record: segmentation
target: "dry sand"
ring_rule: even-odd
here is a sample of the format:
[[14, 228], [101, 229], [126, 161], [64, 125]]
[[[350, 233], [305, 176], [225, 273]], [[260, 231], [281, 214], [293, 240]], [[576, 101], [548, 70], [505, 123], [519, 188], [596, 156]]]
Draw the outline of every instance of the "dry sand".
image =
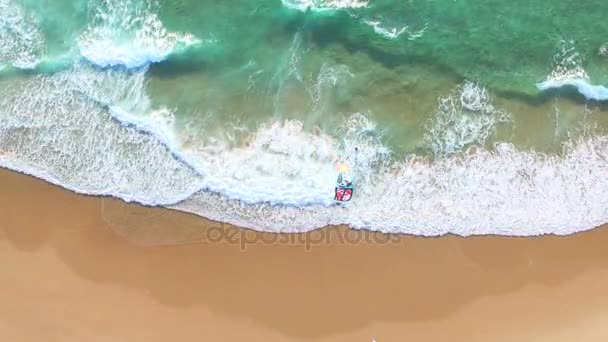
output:
[[[451, 236], [438, 238], [394, 237], [388, 242], [380, 235], [366, 235], [367, 242], [355, 242], [363, 236], [355, 234], [341, 240], [348, 231], [336, 228], [298, 237], [299, 241], [271, 240], [277, 236], [251, 233], [168, 210], [145, 208], [112, 200], [77, 195], [33, 178], [2, 170], [0, 174], [0, 341], [350, 341], [596, 341], [608, 341], [608, 230], [601, 229], [566, 237], [513, 238], [495, 237], [462, 238]], [[166, 243], [196, 242], [187, 245], [149, 246]], [[239, 245], [246, 238], [257, 243], [244, 246]]]

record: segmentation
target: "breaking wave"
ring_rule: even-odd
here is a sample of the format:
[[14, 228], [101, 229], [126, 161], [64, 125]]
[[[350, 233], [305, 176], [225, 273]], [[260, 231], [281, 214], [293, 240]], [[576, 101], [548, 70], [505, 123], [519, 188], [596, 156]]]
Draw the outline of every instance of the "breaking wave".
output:
[[201, 40], [191, 34], [171, 32], [166, 29], [156, 13], [158, 5], [152, 2], [135, 0], [122, 1], [112, 0], [103, 0], [94, 8], [94, 17], [88, 27], [79, 37], [78, 44], [81, 55], [92, 63], [102, 67], [117, 66], [124, 66], [128, 68], [135, 68], [165, 60], [170, 54], [183, 51], [202, 42]]
[[[573, 42], [562, 41], [560, 45], [560, 49], [554, 58], [553, 65], [553, 69], [545, 81], [536, 84], [538, 89], [543, 91], [549, 89], [565, 87], [575, 87], [579, 93], [589, 100], [602, 101], [608, 100], [608, 87], [601, 85], [595, 85], [590, 83], [590, 79], [583, 67], [582, 57], [576, 50]], [[599, 50], [600, 54], [606, 53], [603, 45]]]

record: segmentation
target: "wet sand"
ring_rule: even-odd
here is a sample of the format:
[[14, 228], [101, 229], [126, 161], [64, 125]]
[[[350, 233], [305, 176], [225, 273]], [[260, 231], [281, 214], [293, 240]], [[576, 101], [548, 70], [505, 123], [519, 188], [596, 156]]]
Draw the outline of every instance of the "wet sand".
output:
[[77, 195], [28, 176], [0, 170], [0, 259], [3, 265], [0, 274], [0, 341], [373, 341], [608, 341], [608, 295], [608, 228], [565, 237], [512, 238], [492, 237], [464, 238], [449, 236], [439, 238], [389, 237], [374, 234], [352, 233], [338, 227], [296, 237], [254, 233], [163, 209], [144, 208], [114, 200]]

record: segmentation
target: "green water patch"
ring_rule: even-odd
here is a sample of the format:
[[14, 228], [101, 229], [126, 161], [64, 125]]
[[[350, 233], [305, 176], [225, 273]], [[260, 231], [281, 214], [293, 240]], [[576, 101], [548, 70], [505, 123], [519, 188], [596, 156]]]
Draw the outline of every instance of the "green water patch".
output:
[[[607, 4], [602, 1], [579, 2], [567, 0], [548, 3], [544, 1], [515, 1], [509, 2], [494, 0], [481, 3], [473, 1], [410, 1], [407, 6], [391, 5], [392, 2], [383, 2], [384, 6], [375, 4], [368, 10], [379, 14], [357, 12], [357, 19], [346, 15], [337, 15], [333, 17], [321, 16], [316, 19], [321, 23], [310, 27], [318, 40], [324, 43], [334, 42], [343, 44], [353, 51], [364, 51], [380, 62], [390, 66], [406, 63], [434, 63], [465, 78], [483, 82], [495, 90], [520, 92], [531, 95], [539, 93], [534, 84], [543, 80], [551, 70], [551, 64], [562, 40], [572, 40], [580, 54], [585, 57], [585, 65], [595, 83], [604, 83], [608, 80], [606, 60], [597, 51], [608, 39], [606, 35], [597, 32], [608, 32], [608, 24], [603, 17]], [[406, 34], [392, 40], [381, 37], [358, 18], [387, 16], [382, 10], [394, 17], [400, 17], [403, 25], [414, 27], [426, 27], [424, 34], [418, 39], [410, 40]]]
[[84, 30], [90, 18], [90, 2], [83, 0], [59, 0], [55, 1], [33, 0], [20, 0], [20, 2], [29, 13], [35, 16], [39, 24], [40, 29], [44, 35], [47, 52], [47, 58], [58, 57], [70, 52], [74, 49], [78, 34]]

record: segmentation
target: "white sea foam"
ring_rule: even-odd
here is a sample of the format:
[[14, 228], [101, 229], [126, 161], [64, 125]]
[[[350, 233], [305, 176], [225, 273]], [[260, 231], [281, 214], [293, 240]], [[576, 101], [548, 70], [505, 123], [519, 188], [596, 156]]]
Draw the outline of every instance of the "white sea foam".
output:
[[104, 0], [99, 2], [94, 10], [94, 17], [88, 27], [80, 36], [78, 40], [81, 55], [94, 64], [104, 67], [120, 65], [130, 68], [135, 68], [165, 60], [170, 54], [184, 50], [193, 45], [203, 42], [191, 34], [171, 32], [166, 29], [155, 12], [157, 4], [146, 0], [130, 0], [126, 1], [110, 0]]
[[582, 56], [576, 50], [573, 42], [564, 41], [561, 44], [557, 54], [554, 56], [553, 69], [545, 81], [536, 84], [537, 88], [543, 91], [548, 89], [559, 88], [567, 86], [573, 87], [577, 89], [579, 93], [589, 100], [602, 101], [608, 100], [608, 87], [601, 85], [595, 85], [590, 83], [590, 79], [583, 67]]
[[332, 200], [332, 194], [335, 175], [332, 160], [336, 158], [331, 139], [326, 136], [304, 132], [301, 123], [294, 121], [287, 121], [262, 126], [246, 145], [240, 148], [209, 151], [207, 145], [193, 151], [189, 155], [198, 156], [198, 165], [204, 165], [207, 171], [206, 188], [249, 203], [260, 202], [289, 205], [330, 204]]
[[608, 221], [608, 200], [604, 194], [608, 189], [608, 137], [597, 137], [573, 142], [564, 157], [550, 156], [538, 153], [519, 150], [508, 144], [500, 144], [494, 153], [479, 148], [476, 152], [431, 163], [426, 160], [413, 158], [395, 165], [392, 171], [379, 172], [372, 186], [368, 185], [362, 193], [358, 193], [348, 206], [334, 207], [313, 206], [299, 207], [278, 207], [265, 204], [243, 206], [217, 194], [202, 192], [172, 207], [214, 219], [260, 230], [279, 232], [299, 232], [333, 224], [346, 224], [355, 228], [377, 230], [385, 232], [433, 236], [451, 233], [465, 236], [483, 234], [527, 236], [546, 234], [569, 234], [595, 227]]
[[361, 0], [281, 0], [284, 6], [301, 11], [305, 11], [309, 10], [317, 12], [324, 12], [340, 10], [347, 9], [356, 9], [365, 8], [369, 6], [369, 1]]
[[453, 153], [460, 152], [466, 147], [472, 144], [484, 145], [490, 136], [495, 132], [497, 125], [509, 123], [511, 119], [510, 114], [497, 108], [492, 104], [489, 92], [483, 87], [478, 84], [468, 81], [458, 87], [447, 96], [439, 99], [436, 113], [428, 122], [425, 140], [430, 144], [435, 155], [442, 156]]
[[44, 42], [44, 37], [38, 27], [38, 21], [34, 16], [26, 12], [23, 7], [11, 0], [0, 0], [0, 68], [7, 65], [11, 65], [18, 68], [27, 69], [34, 68], [39, 62], [45, 49]]

